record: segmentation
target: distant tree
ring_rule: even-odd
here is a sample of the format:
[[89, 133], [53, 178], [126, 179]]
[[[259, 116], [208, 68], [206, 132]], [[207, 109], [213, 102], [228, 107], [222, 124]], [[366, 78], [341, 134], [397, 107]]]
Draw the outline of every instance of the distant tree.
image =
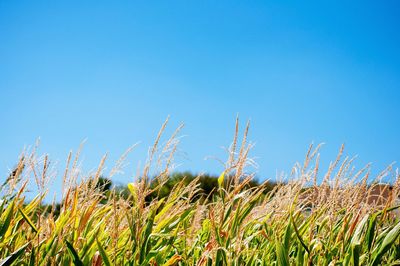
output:
[[[183, 181], [184, 185], [188, 185], [199, 176], [188, 172], [177, 172], [172, 174], [171, 174], [166, 183], [157, 191], [155, 191], [146, 197], [146, 202], [150, 202], [156, 198], [163, 198], [169, 196], [174, 186]], [[114, 185], [111, 179], [104, 176], [101, 176], [98, 180], [95, 186], [105, 197], [99, 202], [105, 204], [109, 197], [110, 193], [114, 193], [118, 196], [128, 200], [130, 193], [125, 184], [120, 184]], [[193, 200], [197, 200], [200, 198], [212, 197], [214, 193], [217, 193], [218, 189], [218, 176], [206, 174], [200, 177], [198, 182], [200, 191], [197, 195], [195, 195]], [[57, 217], [59, 214], [63, 203], [57, 203], [53, 205], [51, 204], [43, 204], [40, 209], [40, 212], [51, 213]], [[276, 183], [270, 182], [264, 184], [264, 193], [271, 191], [276, 185]], [[260, 186], [259, 180], [255, 179], [247, 183], [247, 187], [255, 187]], [[149, 185], [154, 188], [157, 185], [154, 181]]]
[[[157, 197], [162, 198], [168, 196], [174, 186], [179, 183], [183, 181], [185, 185], [187, 185], [199, 176], [193, 174], [189, 172], [179, 172], [177, 173], [172, 173], [168, 180], [160, 190], [153, 193], [146, 198], [148, 202]], [[194, 198], [211, 196], [218, 191], [218, 176], [208, 175], [210, 174], [205, 174], [199, 177], [199, 187], [201, 191], [200, 194], [195, 196]], [[277, 184], [272, 182], [267, 182], [264, 186], [264, 193], [271, 191]], [[247, 185], [247, 187], [255, 187], [260, 186], [260, 182], [256, 179], [252, 179]]]
[[112, 186], [112, 180], [103, 176], [100, 176], [95, 186], [95, 188], [100, 190], [101, 192], [105, 193], [111, 190]]

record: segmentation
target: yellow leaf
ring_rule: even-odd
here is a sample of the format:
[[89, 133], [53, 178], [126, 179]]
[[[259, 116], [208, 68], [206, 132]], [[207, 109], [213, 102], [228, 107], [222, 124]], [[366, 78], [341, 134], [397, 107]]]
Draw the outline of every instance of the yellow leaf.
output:
[[180, 255], [176, 254], [172, 256], [164, 265], [165, 266], [170, 266], [175, 265], [178, 261], [182, 260], [182, 257]]
[[223, 173], [219, 176], [218, 181], [219, 188], [220, 187], [222, 187], [224, 182], [225, 172], [221, 172]]

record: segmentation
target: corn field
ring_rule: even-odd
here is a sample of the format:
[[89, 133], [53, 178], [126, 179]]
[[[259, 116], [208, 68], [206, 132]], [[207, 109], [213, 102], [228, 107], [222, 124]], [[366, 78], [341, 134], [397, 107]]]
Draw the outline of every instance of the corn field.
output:
[[[352, 158], [343, 158], [343, 148], [322, 175], [319, 167], [319, 146], [310, 148], [303, 163], [294, 165], [289, 181], [277, 185], [272, 192], [265, 193], [263, 185], [249, 188], [248, 184], [255, 176], [247, 170], [254, 162], [249, 156], [252, 145], [247, 139], [248, 125], [240, 138], [237, 121], [233, 142], [228, 150], [228, 158], [218, 180], [218, 191], [212, 195], [201, 195], [197, 178], [187, 186], [182, 182], [175, 186], [167, 197], [153, 199], [150, 203], [145, 200], [146, 196], [159, 190], [168, 179], [174, 165], [174, 155], [177, 151], [179, 128], [170, 137], [163, 141], [166, 122], [162, 127], [152, 148], [150, 148], [146, 164], [127, 186], [130, 193], [128, 198], [121, 197], [114, 191], [105, 196], [96, 185], [104, 171], [105, 155], [95, 172], [82, 176], [78, 170], [80, 150], [75, 154], [70, 153], [63, 173], [57, 177], [52, 176], [47, 155], [38, 156], [34, 148], [21, 155], [17, 166], [1, 187], [0, 218], [0, 265], [230, 265], [400, 265], [399, 222], [396, 201], [400, 185], [397, 171], [390, 192], [392, 196], [379, 200], [380, 195], [372, 195], [378, 200], [371, 200], [373, 189], [370, 180], [368, 167], [355, 171]], [[62, 196], [59, 213], [55, 215], [55, 202], [48, 211], [43, 211], [43, 202], [47, 195], [49, 183], [53, 178], [63, 178], [63, 186], [59, 189]], [[126, 157], [125, 153], [111, 171], [109, 177], [118, 172]], [[27, 199], [27, 191], [34, 186], [38, 192], [33, 199]]]

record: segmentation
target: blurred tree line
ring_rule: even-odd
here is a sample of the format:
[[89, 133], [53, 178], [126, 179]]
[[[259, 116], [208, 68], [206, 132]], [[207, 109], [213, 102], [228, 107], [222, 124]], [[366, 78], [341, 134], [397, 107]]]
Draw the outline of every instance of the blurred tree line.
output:
[[[163, 185], [159, 191], [155, 191], [146, 198], [146, 201], [149, 202], [156, 198], [160, 198], [167, 197], [170, 193], [174, 186], [181, 182], [184, 182], [184, 185], [188, 185], [195, 179], [199, 176], [188, 172], [178, 172], [170, 175], [167, 182]], [[201, 197], [212, 197], [214, 193], [217, 193], [218, 187], [218, 176], [208, 175], [210, 174], [205, 174], [200, 176], [198, 181], [200, 192], [195, 196], [195, 200]], [[118, 194], [125, 198], [129, 196], [129, 192], [126, 185], [118, 185], [114, 186], [111, 180], [105, 177], [101, 177], [98, 185], [104, 188], [103, 191], [105, 192], [113, 190]], [[266, 193], [270, 191], [275, 187], [276, 183], [271, 182], [267, 182], [264, 186], [265, 186], [264, 191]], [[248, 183], [247, 187], [257, 187], [261, 185], [261, 184], [257, 179], [253, 179]], [[151, 184], [151, 186], [155, 186], [157, 184]], [[102, 184], [108, 184], [105, 186]]]
[[[188, 172], [178, 172], [170, 175], [166, 183], [159, 190], [154, 192], [146, 197], [146, 202], [151, 202], [153, 199], [167, 197], [170, 193], [174, 186], [183, 181], [184, 185], [188, 185], [199, 176]], [[118, 196], [126, 199], [131, 195], [126, 184], [114, 184], [111, 179], [101, 176], [96, 184], [96, 188], [100, 190], [104, 195], [103, 203], [107, 202], [108, 198], [111, 193], [114, 193]], [[218, 176], [208, 175], [210, 174], [203, 174], [198, 181], [200, 191], [194, 198], [195, 200], [201, 198], [212, 197], [214, 193], [217, 193], [218, 189]], [[58, 215], [62, 205], [58, 202], [55, 206], [49, 205], [43, 205], [42, 211], [46, 212], [50, 212], [54, 207], [53, 211], [54, 215]], [[268, 182], [264, 184], [264, 193], [267, 193], [272, 190], [277, 184], [274, 182]], [[252, 179], [247, 185], [247, 187], [257, 187], [262, 184], [256, 179]], [[153, 183], [149, 186], [154, 186], [157, 184]]]

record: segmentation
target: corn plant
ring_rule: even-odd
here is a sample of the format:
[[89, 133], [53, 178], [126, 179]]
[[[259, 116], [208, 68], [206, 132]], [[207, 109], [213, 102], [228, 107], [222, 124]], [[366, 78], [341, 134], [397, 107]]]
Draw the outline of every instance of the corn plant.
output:
[[[122, 197], [115, 190], [105, 194], [97, 184], [104, 169], [106, 157], [102, 159], [97, 170], [86, 177], [79, 177], [76, 172], [80, 152], [73, 158], [69, 155], [63, 177], [62, 200], [56, 213], [56, 203], [44, 209], [42, 202], [46, 199], [50, 168], [47, 156], [37, 158], [34, 152], [22, 155], [16, 168], [6, 179], [1, 189], [0, 216], [0, 265], [266, 265], [400, 265], [400, 227], [395, 200], [398, 194], [399, 181], [398, 174], [388, 197], [374, 193], [374, 188], [366, 181], [369, 175], [368, 167], [354, 173], [351, 159], [342, 159], [343, 149], [340, 150], [338, 158], [333, 161], [325, 174], [319, 179], [319, 147], [310, 147], [303, 164], [295, 164], [290, 180], [275, 187], [273, 191], [266, 193], [265, 184], [255, 187], [247, 186], [254, 176], [246, 170], [248, 166], [254, 163], [248, 156], [252, 145], [247, 140], [248, 125], [241, 140], [238, 139], [238, 123], [227, 161], [218, 180], [218, 190], [209, 195], [203, 194], [199, 187], [199, 177], [188, 184], [182, 181], [176, 184], [167, 197], [152, 197], [151, 201], [146, 200], [150, 194], [157, 194], [170, 176], [175, 152], [177, 148], [179, 128], [164, 144], [160, 146], [164, 124], [150, 150], [147, 163], [135, 180], [125, 186], [130, 195]], [[32, 176], [37, 186], [37, 196], [27, 201], [27, 192]], [[122, 161], [118, 161], [115, 169], [111, 170], [110, 177], [122, 165]]]

